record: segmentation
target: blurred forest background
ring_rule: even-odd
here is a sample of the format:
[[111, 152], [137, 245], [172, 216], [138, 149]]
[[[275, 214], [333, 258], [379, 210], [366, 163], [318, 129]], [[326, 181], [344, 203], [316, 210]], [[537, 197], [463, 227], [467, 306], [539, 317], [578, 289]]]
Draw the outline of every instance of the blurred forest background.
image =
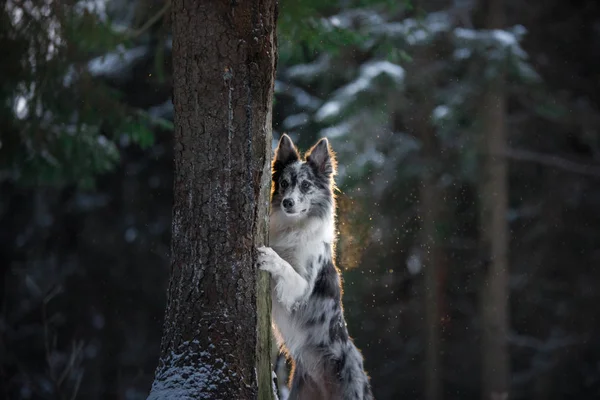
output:
[[[350, 331], [363, 352], [377, 399], [479, 399], [488, 352], [499, 368], [507, 362], [511, 399], [600, 399], [600, 2], [593, 0], [503, 0], [497, 8], [482, 0], [371, 0], [305, 1], [281, 0], [279, 16], [279, 58], [274, 111], [274, 140], [287, 131], [303, 150], [323, 135], [330, 139], [339, 159], [339, 264], [345, 280], [344, 302]], [[3, 0], [0, 11], [0, 396], [9, 399], [146, 399], [158, 358], [168, 279], [172, 190], [172, 137], [170, 3], [163, 0]], [[490, 323], [494, 332], [507, 335], [507, 347], [484, 338]], [[504, 293], [509, 292], [509, 313], [503, 314]], [[497, 155], [490, 164], [485, 148]]]

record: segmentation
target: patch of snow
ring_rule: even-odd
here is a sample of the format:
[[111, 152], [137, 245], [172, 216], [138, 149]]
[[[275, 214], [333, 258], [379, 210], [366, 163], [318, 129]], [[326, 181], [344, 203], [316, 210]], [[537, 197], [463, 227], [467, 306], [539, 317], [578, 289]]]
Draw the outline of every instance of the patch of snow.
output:
[[330, 118], [337, 116], [340, 112], [342, 108], [342, 104], [338, 100], [334, 100], [328, 102], [321, 107], [316, 113], [315, 118], [318, 121], [323, 121]]
[[450, 113], [450, 109], [448, 106], [444, 105], [439, 105], [441, 106], [438, 106], [433, 110], [432, 115], [434, 121], [439, 121], [443, 119], [449, 115]]
[[8, 10], [9, 17], [14, 27], [18, 27], [20, 25], [24, 13], [22, 8], [15, 5], [14, 1], [9, 0], [6, 4], [7, 12]]
[[428, 32], [424, 29], [417, 29], [419, 30], [415, 30], [412, 34], [408, 36], [409, 40], [407, 41], [411, 44], [417, 44], [417, 43], [426, 41], [430, 36]]
[[331, 25], [337, 28], [342, 27], [342, 21], [339, 16], [335, 15], [329, 18], [329, 23], [330, 21]]
[[63, 84], [66, 88], [67, 87], [71, 85], [75, 79], [76, 74], [75, 69], [73, 66], [69, 66], [65, 75], [63, 78]]
[[523, 78], [527, 80], [536, 82], [541, 81], [541, 76], [535, 71], [531, 65], [521, 60], [517, 63], [517, 67], [518, 75]]
[[222, 359], [214, 357], [206, 351], [198, 352], [197, 343], [185, 341], [177, 352], [172, 352], [170, 356], [158, 370], [147, 400], [161, 400], [170, 399], [184, 400], [211, 399], [211, 393], [215, 393], [217, 384], [231, 380], [227, 374], [229, 367]]
[[503, 30], [493, 30], [492, 33], [492, 37], [505, 46], [512, 46], [517, 44], [517, 40], [515, 36], [513, 34]]
[[111, 24], [111, 28], [114, 32], [121, 33], [126, 33], [131, 31], [131, 24], [126, 24], [118, 22], [117, 23], [114, 19]]
[[459, 60], [463, 60], [467, 59], [471, 57], [472, 53], [471, 49], [465, 48], [457, 48], [453, 53], [453, 55], [454, 59]]
[[337, 28], [346, 29], [356, 28], [358, 26], [372, 26], [382, 24], [385, 22], [381, 15], [374, 11], [364, 8], [353, 9], [347, 10], [323, 20], [324, 24]]
[[310, 81], [314, 79], [330, 68], [331, 61], [329, 56], [325, 54], [313, 62], [312, 63], [302, 64], [296, 65], [287, 69], [286, 74], [290, 79], [294, 79], [302, 81]]
[[305, 113], [298, 113], [300, 114], [295, 114], [291, 115], [286, 118], [285, 119], [282, 124], [285, 129], [287, 129], [291, 130], [302, 126], [307, 124], [310, 118], [309, 114]]
[[476, 31], [472, 29], [468, 29], [459, 27], [454, 29], [454, 36], [457, 38], [465, 40], [474, 40], [478, 38], [478, 36], [477, 31]]
[[526, 32], [524, 27], [518, 25], [510, 29], [502, 30], [498, 29], [492, 30], [478, 30], [456, 27], [453, 32], [454, 37], [460, 44], [464, 44], [473, 49], [478, 49], [479, 51], [487, 53], [489, 58], [496, 59], [504, 57], [508, 52], [522, 59], [527, 59], [527, 54], [520, 45], [523, 36]]
[[149, 108], [147, 112], [151, 117], [173, 120], [174, 114], [174, 108], [171, 99], [170, 99], [165, 102], [159, 105], [154, 106]]
[[427, 16], [425, 25], [428, 31], [432, 33], [436, 33], [449, 31], [452, 27], [452, 23], [451, 19], [447, 13], [443, 12], [434, 12], [436, 13], [431, 13]]
[[23, 96], [17, 96], [14, 103], [15, 103], [14, 110], [15, 116], [19, 119], [24, 119], [27, 117], [28, 113], [28, 100]]
[[97, 143], [102, 147], [106, 147], [111, 145], [110, 141], [103, 135], [99, 135], [97, 138]]
[[375, 61], [377, 62], [368, 63], [362, 66], [359, 78], [348, 85], [341, 90], [340, 94], [344, 96], [354, 96], [360, 92], [369, 88], [373, 79], [380, 75], [385, 73], [394, 79], [397, 83], [401, 83], [404, 79], [405, 73], [404, 69], [400, 66], [387, 61]]
[[373, 26], [371, 31], [376, 34], [383, 35], [389, 37], [403, 39], [410, 45], [418, 45], [423, 44], [430, 40], [437, 34], [450, 31], [452, 24], [450, 16], [444, 12], [435, 12], [429, 14], [423, 20], [419, 20], [408, 18], [401, 22], [381, 23]]
[[121, 75], [129, 71], [132, 67], [134, 63], [147, 55], [149, 51], [148, 46], [139, 46], [125, 51], [124, 46], [120, 46], [119, 50], [93, 59], [88, 64], [89, 73], [95, 76], [109, 76], [111, 77]]
[[510, 49], [512, 53], [523, 59], [527, 58], [527, 53], [520, 47], [518, 39], [514, 32], [505, 30], [493, 30], [491, 33], [491, 37], [499, 44], [506, 49]]
[[[53, 5], [51, 0], [39, 0], [34, 2], [30, 1], [14, 1], [10, 0], [6, 2], [6, 9], [10, 23], [17, 28], [23, 23], [23, 15], [26, 13], [28, 17], [38, 22], [40, 27], [45, 31], [48, 42], [47, 51], [44, 58], [49, 61], [57, 54], [57, 46], [63, 45], [63, 40], [60, 35], [61, 25], [58, 19], [52, 15], [52, 9]], [[35, 62], [32, 62], [31, 59], [35, 59], [34, 52], [30, 52], [30, 63], [29, 67], [35, 72]]]
[[36, 87], [35, 83], [28, 84], [20, 83], [17, 89], [19, 93], [13, 100], [13, 112], [16, 118], [20, 119], [24, 119], [28, 117], [30, 113], [31, 109], [32, 101], [35, 95]]
[[405, 74], [405, 70], [400, 66], [387, 61], [374, 61], [363, 64], [360, 69], [359, 77], [353, 81], [334, 92], [333, 99], [322, 106], [317, 112], [315, 118], [320, 122], [330, 118], [336, 117], [340, 112], [354, 100], [358, 94], [372, 88], [374, 80], [380, 76], [385, 75], [391, 78], [393, 82], [399, 85], [404, 81]]
[[341, 123], [324, 129], [320, 131], [320, 136], [330, 138], [338, 138], [346, 135], [351, 132], [352, 128], [356, 125], [355, 121], [351, 120], [349, 121], [345, 121]]
[[522, 25], [516, 25], [511, 28], [512, 33], [517, 37], [519, 42], [521, 41], [527, 32], [527, 29]]

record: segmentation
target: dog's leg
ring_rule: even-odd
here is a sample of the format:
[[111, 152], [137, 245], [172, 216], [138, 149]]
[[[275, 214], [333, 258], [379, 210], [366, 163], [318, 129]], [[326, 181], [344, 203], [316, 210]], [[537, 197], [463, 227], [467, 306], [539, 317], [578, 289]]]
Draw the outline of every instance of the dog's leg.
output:
[[308, 285], [307, 281], [297, 273], [291, 265], [283, 259], [270, 247], [260, 247], [258, 250], [258, 256], [257, 265], [261, 270], [268, 271], [271, 275], [275, 282], [275, 292], [278, 301], [290, 312], [306, 293]]
[[296, 364], [294, 373], [291, 380], [290, 392], [288, 400], [327, 400], [320, 391], [317, 383], [310, 376], [306, 374], [302, 367]]

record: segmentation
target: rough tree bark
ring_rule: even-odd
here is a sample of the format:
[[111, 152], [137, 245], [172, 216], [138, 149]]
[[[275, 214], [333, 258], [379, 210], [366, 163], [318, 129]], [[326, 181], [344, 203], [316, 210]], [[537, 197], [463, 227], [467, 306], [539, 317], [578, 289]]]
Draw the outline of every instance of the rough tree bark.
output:
[[255, 268], [256, 247], [266, 243], [270, 185], [271, 121], [273, 88], [276, 63], [276, 0], [241, 1], [205, 0], [172, 0], [175, 128], [175, 170], [171, 274], [160, 359], [149, 399], [272, 399], [270, 353], [270, 304], [268, 276]]
[[[509, 359], [507, 338], [509, 323], [508, 300], [509, 296], [508, 281], [508, 238], [507, 207], [508, 196], [507, 179], [507, 162], [504, 154], [506, 147], [506, 130], [505, 126], [506, 104], [506, 97], [504, 89], [504, 75], [502, 67], [501, 71], [487, 87], [482, 104], [482, 134], [481, 151], [483, 159], [483, 173], [480, 190], [481, 196], [480, 214], [481, 240], [482, 249], [489, 258], [489, 264], [486, 269], [481, 293], [482, 319], [482, 400], [507, 400], [509, 395]], [[486, 5], [486, 29], [502, 29], [504, 22], [504, 7], [503, 0], [489, 0]]]

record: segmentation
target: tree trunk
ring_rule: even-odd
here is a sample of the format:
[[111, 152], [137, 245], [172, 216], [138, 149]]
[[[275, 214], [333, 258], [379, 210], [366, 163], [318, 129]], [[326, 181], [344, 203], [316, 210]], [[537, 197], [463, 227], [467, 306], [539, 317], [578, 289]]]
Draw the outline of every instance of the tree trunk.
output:
[[270, 169], [273, 86], [276, 63], [276, 0], [244, 1], [172, 0], [175, 128], [175, 170], [171, 274], [160, 359], [149, 399], [272, 399], [269, 279], [265, 274], [255, 269], [256, 247], [266, 243], [271, 174]]
[[[423, 173], [420, 191], [421, 219], [421, 239], [423, 259], [425, 295], [425, 329], [426, 333], [425, 372], [425, 400], [442, 400], [441, 384], [440, 329], [439, 282], [440, 244], [436, 225], [439, 223], [441, 204], [440, 192], [437, 186], [437, 175], [431, 167]], [[424, 153], [428, 155], [429, 161], [433, 160], [432, 155], [427, 149], [428, 146], [424, 144]], [[429, 134], [435, 135], [435, 131], [429, 127]]]
[[[481, 182], [481, 243], [485, 254], [489, 255], [489, 264], [486, 270], [482, 290], [482, 400], [507, 400], [509, 392], [509, 358], [507, 341], [509, 324], [508, 307], [509, 290], [508, 285], [508, 241], [507, 208], [507, 164], [503, 153], [506, 147], [505, 126], [506, 102], [504, 87], [504, 75], [502, 71], [488, 86], [482, 104], [482, 133], [481, 151], [483, 159], [483, 176]], [[502, 28], [504, 21], [503, 0], [490, 0], [487, 6], [487, 29]]]
[[425, 301], [424, 309], [425, 352], [424, 375], [425, 379], [424, 394], [425, 400], [439, 400], [443, 398], [441, 380], [440, 315], [440, 299], [439, 264], [441, 260], [442, 250], [437, 227], [439, 223], [443, 205], [440, 190], [438, 184], [440, 169], [439, 160], [441, 156], [435, 128], [432, 124], [432, 116], [435, 105], [435, 98], [430, 94], [434, 92], [436, 76], [430, 69], [435, 59], [436, 47], [433, 45], [414, 53], [414, 61], [408, 71], [410, 75], [410, 87], [414, 102], [409, 109], [411, 117], [408, 123], [409, 127], [422, 144], [421, 152], [422, 162], [421, 182], [419, 190], [420, 218], [420, 242], [423, 270], [423, 280]]

